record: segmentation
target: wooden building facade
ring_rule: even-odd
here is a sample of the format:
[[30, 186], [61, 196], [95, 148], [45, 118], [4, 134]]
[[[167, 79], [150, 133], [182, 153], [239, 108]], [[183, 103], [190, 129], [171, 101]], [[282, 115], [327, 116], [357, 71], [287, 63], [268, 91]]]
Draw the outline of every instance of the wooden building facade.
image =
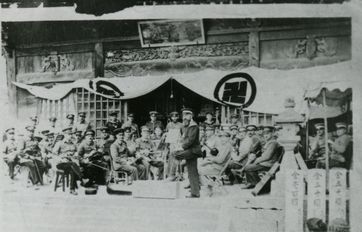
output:
[[[205, 43], [190, 45], [151, 47], [142, 47], [139, 32], [138, 21], [134, 20], [110, 21], [12, 22], [3, 22], [2, 27], [3, 50], [6, 56], [8, 93], [14, 115], [21, 119], [35, 113], [45, 119], [51, 115], [64, 120], [66, 113], [87, 112], [91, 123], [98, 129], [107, 119], [109, 111], [120, 111], [122, 119], [131, 111], [138, 115], [136, 119], [142, 123], [148, 118], [147, 112], [154, 109], [165, 115], [171, 111], [193, 102], [199, 116], [204, 115], [206, 111], [215, 111], [218, 107], [223, 122], [228, 122], [231, 113], [240, 110], [222, 106], [201, 97], [171, 80], [151, 93], [139, 98], [122, 101], [108, 99], [80, 88], [76, 89], [60, 100], [39, 99], [28, 92], [15, 86], [12, 82], [49, 87], [82, 79], [86, 79], [137, 76], [147, 76], [195, 72], [206, 69], [226, 70], [230, 72], [252, 66], [270, 69], [294, 69], [336, 63], [351, 59], [351, 18], [297, 18], [295, 19], [202, 19]], [[241, 116], [244, 123], [271, 123], [273, 115], [266, 112], [255, 112], [241, 111]]]

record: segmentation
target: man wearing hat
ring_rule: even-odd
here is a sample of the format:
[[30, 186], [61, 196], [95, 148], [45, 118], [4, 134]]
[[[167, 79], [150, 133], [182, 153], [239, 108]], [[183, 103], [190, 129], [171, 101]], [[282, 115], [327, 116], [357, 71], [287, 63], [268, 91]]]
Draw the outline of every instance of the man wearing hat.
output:
[[72, 136], [73, 143], [78, 147], [81, 143], [83, 140], [83, 138], [82, 131], [76, 131], [75, 133], [74, 131], [74, 136]]
[[52, 116], [52, 117], [49, 118], [49, 127], [46, 129], [50, 130], [48, 131], [53, 133], [56, 134], [60, 134], [62, 130], [61, 129], [57, 124], [57, 118]]
[[91, 130], [87, 130], [84, 135], [84, 139], [78, 147], [77, 152], [80, 159], [80, 165], [83, 169], [83, 176], [90, 180], [89, 184], [95, 184], [93, 183], [101, 184], [105, 183], [106, 177], [106, 170], [107, 164], [103, 160], [103, 151], [98, 145], [95, 141], [95, 131]]
[[129, 176], [130, 174], [131, 180], [131, 181], [138, 180], [139, 174], [138, 175], [138, 170], [134, 165], [134, 163], [129, 162], [129, 151], [128, 151], [126, 142], [124, 140], [124, 133], [123, 129], [119, 128], [114, 131], [114, 135], [116, 136], [116, 139], [110, 148], [110, 153], [112, 158], [111, 162], [113, 163], [113, 168], [117, 171], [122, 171], [127, 172]]
[[215, 149], [219, 142], [219, 137], [215, 135], [215, 126], [207, 125], [206, 124], [205, 131], [205, 139], [200, 142], [202, 146], [202, 150], [205, 154], [206, 157], [209, 157], [214, 156], [210, 153], [211, 151], [211, 149]]
[[137, 124], [135, 123], [134, 122], [134, 115], [133, 113], [129, 113], [127, 116], [127, 121], [122, 125], [122, 129], [124, 129], [128, 127], [132, 129], [132, 133], [135, 138], [138, 138], [139, 136], [139, 128]]
[[239, 117], [240, 118], [238, 114], [235, 113], [231, 115], [230, 118], [230, 124], [233, 125], [237, 126], [238, 128], [241, 127], [241, 122], [239, 121]]
[[43, 139], [38, 136], [34, 136], [34, 132], [35, 128], [32, 126], [27, 126], [26, 128], [27, 134], [25, 138], [19, 142], [18, 153], [19, 151], [19, 158], [20, 158], [19, 162], [21, 166], [25, 166], [29, 168], [29, 173], [30, 179], [34, 185], [37, 184], [43, 184], [43, 174], [45, 169], [45, 165], [42, 159], [41, 150], [39, 146], [39, 142]]
[[120, 128], [122, 128], [122, 122], [117, 118], [118, 116], [118, 112], [116, 111], [109, 113], [109, 119], [106, 123], [105, 126], [111, 134], [114, 130]]
[[317, 123], [315, 124], [316, 132], [316, 136], [314, 140], [311, 144], [311, 148], [309, 160], [310, 159], [316, 160], [325, 158], [325, 153], [326, 149], [325, 148], [326, 144], [325, 137], [325, 128], [323, 123]]
[[65, 173], [69, 173], [71, 178], [70, 179], [70, 194], [77, 195], [76, 189], [77, 185], [76, 181], [79, 180], [83, 181], [82, 178], [83, 176], [80, 169], [79, 165], [77, 164], [79, 161], [76, 155], [77, 147], [73, 142], [72, 137], [73, 127], [63, 128], [62, 132], [64, 136], [63, 140], [59, 141], [55, 146], [53, 150], [54, 155], [53, 163], [54, 167], [64, 171]]
[[104, 161], [108, 164], [109, 164], [110, 158], [110, 147], [114, 140], [110, 135], [108, 130], [107, 127], [103, 127], [99, 129], [101, 133], [100, 138], [97, 142], [97, 144], [99, 148], [102, 152], [103, 156], [103, 161]]
[[277, 152], [280, 145], [278, 143], [273, 136], [275, 129], [273, 126], [263, 126], [263, 133], [265, 141], [265, 145], [264, 145], [262, 150], [262, 154], [252, 161], [247, 163], [244, 170], [246, 176], [247, 184], [241, 188], [247, 189], [254, 188], [256, 184], [261, 180], [258, 174], [259, 171], [267, 171], [272, 167], [274, 163], [278, 161], [280, 154]]
[[230, 127], [229, 127], [231, 135], [230, 139], [231, 141], [230, 140], [232, 147], [233, 145], [233, 149], [236, 153], [238, 150], [238, 149], [240, 141], [237, 135], [238, 135], [238, 126], [233, 124], [232, 123]]
[[236, 170], [240, 170], [241, 169], [249, 162], [256, 158], [256, 154], [260, 153], [262, 147], [259, 138], [255, 134], [257, 127], [254, 125], [248, 125], [245, 127], [246, 131], [246, 136], [240, 143], [238, 148], [238, 152], [232, 154], [232, 159], [229, 164], [225, 172], [228, 176], [231, 183], [232, 185], [234, 181], [240, 182], [241, 180], [237, 174], [236, 176]]
[[72, 127], [72, 128], [74, 127], [74, 123], [75, 115], [73, 114], [67, 114], [66, 119], [65, 125], [64, 128]]
[[190, 108], [186, 108], [182, 110], [184, 128], [183, 129], [183, 133], [181, 141], [181, 146], [182, 150], [177, 152], [176, 153], [175, 157], [179, 160], [185, 159], [187, 168], [191, 191], [191, 195], [185, 197], [192, 198], [200, 198], [200, 192], [199, 177], [197, 165], [197, 158], [202, 156], [201, 146], [199, 139], [199, 128], [197, 124], [193, 119], [193, 112]]
[[137, 163], [142, 163], [146, 169], [146, 178], [148, 178], [150, 173], [150, 163], [153, 153], [155, 149], [150, 137], [150, 129], [146, 126], [142, 126], [141, 129], [141, 137], [137, 139], [136, 140], [136, 157], [138, 161]]
[[6, 140], [3, 145], [3, 151], [2, 149], [3, 157], [3, 158], [6, 164], [8, 165], [9, 169], [9, 176], [12, 180], [13, 179], [15, 175], [14, 171], [15, 167], [18, 162], [17, 152], [17, 145], [15, 141], [15, 129], [13, 128], [9, 128], [5, 130], [7, 140], [6, 138]]
[[[334, 142], [330, 140], [328, 140], [329, 145], [330, 143], [331, 149], [329, 164], [330, 168], [337, 167], [344, 167], [348, 168], [350, 167], [346, 167], [346, 162], [349, 157], [347, 157], [353, 155], [351, 154], [346, 154], [348, 146], [352, 142], [352, 138], [347, 133], [347, 124], [343, 122], [340, 122], [336, 123], [336, 131], [337, 137]], [[325, 168], [325, 157], [324, 159], [318, 160], [316, 166], [318, 168]]]
[[210, 112], [206, 112], [206, 118], [204, 122], [202, 122], [206, 125], [210, 125], [208, 126], [212, 125], [211, 126], [215, 125], [215, 120], [213, 118], [213, 114]]
[[74, 127], [74, 132], [80, 131], [82, 134], [83, 137], [84, 135], [87, 130], [91, 130], [91, 125], [86, 120], [86, 113], [84, 112], [79, 112], [78, 115], [78, 120]]
[[150, 111], [149, 113], [150, 117], [150, 121], [146, 123], [145, 127], [146, 125], [150, 130], [151, 133], [154, 133], [154, 130], [156, 127], [157, 126], [161, 127], [163, 129], [164, 127], [161, 121], [158, 121], [157, 118], [158, 112], [156, 111]]

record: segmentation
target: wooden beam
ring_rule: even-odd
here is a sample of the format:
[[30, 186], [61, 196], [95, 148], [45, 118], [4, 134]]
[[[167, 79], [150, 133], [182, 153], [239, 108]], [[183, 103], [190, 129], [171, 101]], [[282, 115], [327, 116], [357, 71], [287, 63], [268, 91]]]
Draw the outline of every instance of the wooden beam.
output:
[[250, 32], [249, 37], [249, 64], [252, 66], [260, 67], [260, 37], [259, 35], [260, 33], [256, 31], [252, 31], [254, 32]]
[[16, 54], [15, 50], [11, 50], [6, 53], [7, 57], [6, 56], [7, 76], [7, 85], [8, 91], [9, 105], [10, 113], [17, 117], [18, 116], [17, 101], [17, 90], [16, 86], [11, 82], [16, 82]]
[[103, 44], [101, 43], [96, 43], [94, 47], [94, 66], [95, 74], [94, 72], [95, 77], [104, 77], [104, 59]]
[[77, 71], [73, 71], [61, 72], [55, 74], [53, 73], [37, 73], [19, 74], [17, 77], [17, 81], [21, 83], [28, 84], [42, 83], [59, 82], [65, 82], [74, 81], [80, 79], [90, 79], [94, 78], [94, 72], [90, 70], [81, 70]]

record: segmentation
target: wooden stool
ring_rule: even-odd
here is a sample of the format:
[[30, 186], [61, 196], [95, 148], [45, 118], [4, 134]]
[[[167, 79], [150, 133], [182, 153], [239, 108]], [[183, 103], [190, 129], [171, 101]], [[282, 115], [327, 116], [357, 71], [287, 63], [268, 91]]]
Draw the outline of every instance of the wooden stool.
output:
[[65, 182], [66, 182], [68, 188], [69, 186], [69, 173], [66, 173], [62, 170], [56, 170], [56, 176], [54, 190], [55, 192], [59, 186], [59, 181], [62, 181], [62, 189], [64, 193], [65, 191]]

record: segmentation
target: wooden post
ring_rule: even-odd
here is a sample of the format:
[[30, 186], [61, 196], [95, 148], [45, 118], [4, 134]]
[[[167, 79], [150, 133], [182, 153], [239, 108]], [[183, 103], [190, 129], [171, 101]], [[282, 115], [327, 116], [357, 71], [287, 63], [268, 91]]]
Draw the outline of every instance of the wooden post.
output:
[[7, 52], [6, 60], [7, 72], [7, 84], [9, 101], [10, 113], [14, 115], [17, 119], [18, 116], [17, 99], [17, 90], [16, 86], [11, 82], [16, 82], [16, 54], [15, 50], [10, 50], [12, 51]]
[[303, 232], [304, 223], [303, 222], [303, 216], [304, 192], [305, 190], [303, 176], [303, 172], [300, 170], [286, 169], [285, 188], [285, 231], [292, 232]]
[[104, 61], [103, 44], [101, 43], [96, 43], [94, 49], [94, 65], [95, 77], [104, 77]]
[[308, 192], [307, 219], [313, 218], [317, 218], [323, 220], [323, 222], [326, 222], [326, 184], [325, 180], [326, 172], [324, 169], [311, 169], [309, 170], [308, 171]]
[[249, 34], [249, 62], [251, 66], [254, 66], [259, 67], [260, 65], [260, 41], [259, 32], [257, 31], [251, 31]]

